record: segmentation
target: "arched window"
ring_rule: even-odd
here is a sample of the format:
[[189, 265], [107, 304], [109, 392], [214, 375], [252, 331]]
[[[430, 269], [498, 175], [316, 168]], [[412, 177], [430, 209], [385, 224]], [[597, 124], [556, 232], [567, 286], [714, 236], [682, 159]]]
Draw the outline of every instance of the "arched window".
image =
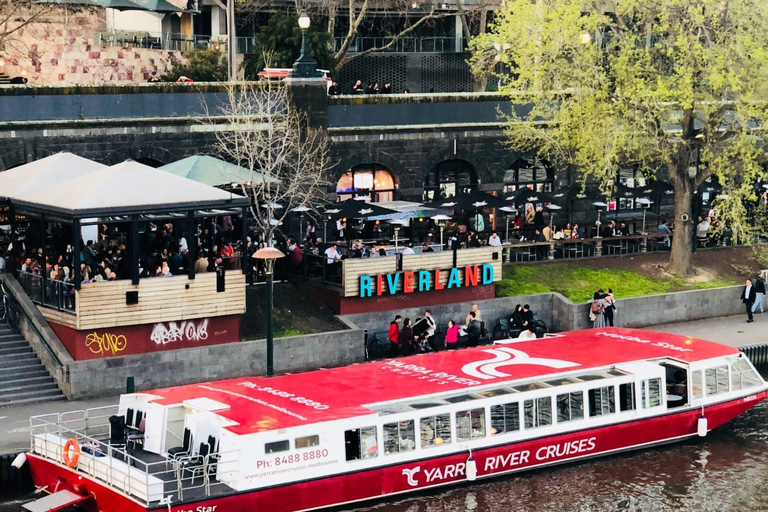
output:
[[365, 197], [367, 201], [376, 202], [393, 201], [395, 186], [394, 179], [389, 169], [379, 164], [374, 163], [357, 165], [344, 174], [337, 183], [336, 192], [341, 202], [354, 197]]
[[475, 170], [472, 165], [463, 160], [455, 159], [443, 161], [434, 166], [427, 174], [424, 185], [424, 200], [427, 201], [456, 196], [457, 195], [471, 192], [477, 187], [477, 178]]
[[504, 179], [504, 193], [513, 192], [523, 187], [529, 188], [538, 192], [552, 192], [554, 181], [554, 173], [545, 163], [539, 160], [532, 161], [528, 159], [522, 158], [514, 161], [506, 172]]

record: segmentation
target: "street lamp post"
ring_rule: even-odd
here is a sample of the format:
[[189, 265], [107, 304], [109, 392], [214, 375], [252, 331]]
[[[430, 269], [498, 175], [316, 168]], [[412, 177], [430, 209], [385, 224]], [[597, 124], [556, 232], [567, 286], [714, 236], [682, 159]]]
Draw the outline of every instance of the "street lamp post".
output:
[[317, 70], [317, 62], [310, 56], [308, 46], [308, 30], [312, 22], [304, 9], [301, 14], [298, 20], [298, 24], [302, 31], [302, 43], [300, 57], [294, 62], [290, 77], [295, 78], [317, 78], [321, 76]]
[[267, 375], [270, 377], [274, 375], [274, 344], [273, 339], [274, 335], [273, 330], [273, 280], [275, 260], [284, 257], [284, 254], [276, 248], [268, 247], [259, 250], [251, 257], [265, 260], [267, 286]]

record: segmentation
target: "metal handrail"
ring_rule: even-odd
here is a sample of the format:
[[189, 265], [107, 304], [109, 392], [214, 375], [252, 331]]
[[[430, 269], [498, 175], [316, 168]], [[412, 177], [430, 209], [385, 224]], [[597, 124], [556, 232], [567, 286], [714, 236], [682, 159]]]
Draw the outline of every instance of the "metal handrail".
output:
[[[19, 312], [24, 316], [27, 321], [27, 323], [31, 328], [47, 351], [55, 361], [63, 375], [65, 371], [65, 366], [52, 348], [47, 342], [42, 334], [36, 326], [31, 317], [22, 306], [20, 301], [14, 296], [7, 286], [3, 286], [4, 293], [6, 293], [14, 299]], [[3, 281], [8, 278], [5, 276], [0, 276], [0, 282], [5, 282]]]
[[[178, 489], [164, 489], [163, 494], [176, 492], [181, 500], [184, 489], [205, 488], [205, 496], [210, 496], [212, 485], [208, 474], [211, 459], [215, 457], [221, 460], [221, 456], [229, 453], [238, 454], [239, 450], [228, 452], [216, 452], [203, 456], [202, 481], [199, 485], [188, 485], [184, 483], [193, 479], [184, 477], [180, 464], [169, 470], [165, 467], [166, 461], [148, 463], [131, 455], [125, 450], [121, 450], [90, 435], [82, 429], [71, 429], [61, 424], [81, 421], [96, 420], [108, 417], [106, 412], [102, 415], [92, 413], [109, 409], [113, 411], [119, 406], [114, 405], [90, 409], [34, 416], [30, 418], [30, 434], [31, 452], [35, 453], [35, 440], [39, 434], [55, 433], [60, 437], [74, 437], [81, 446], [89, 445], [100, 448], [102, 454], [108, 457], [109, 466], [102, 472], [95, 467], [97, 456], [92, 457], [83, 468], [75, 466], [72, 470], [83, 473], [101, 481], [118, 492], [129, 495], [148, 506], [150, 502], [150, 477], [154, 477], [166, 484], [172, 482], [161, 477], [176, 471], [175, 478]], [[59, 463], [63, 454], [63, 446], [50, 447], [48, 439], [43, 439], [44, 452], [37, 455], [50, 458], [49, 452], [53, 452], [53, 456]], [[115, 474], [114, 460], [120, 460], [129, 466], [129, 472], [126, 476]], [[132, 484], [134, 479], [141, 479], [138, 475], [130, 473], [134, 469], [143, 473], [144, 494]], [[193, 460], [201, 455], [190, 455], [179, 460]], [[239, 457], [234, 457], [229, 463], [238, 465]], [[90, 425], [86, 431], [102, 425]], [[214, 485], [228, 485], [218, 480]], [[222, 462], [217, 462], [219, 468]]]

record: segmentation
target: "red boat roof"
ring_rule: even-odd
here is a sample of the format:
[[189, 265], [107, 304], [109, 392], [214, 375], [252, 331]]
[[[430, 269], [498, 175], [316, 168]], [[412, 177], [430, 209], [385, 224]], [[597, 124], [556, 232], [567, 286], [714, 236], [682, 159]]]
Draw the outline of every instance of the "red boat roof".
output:
[[227, 429], [241, 435], [372, 414], [368, 404], [413, 399], [432, 394], [464, 391], [561, 373], [609, 367], [625, 363], [668, 357], [691, 362], [739, 353], [735, 348], [685, 336], [626, 328], [605, 328], [568, 332], [556, 337], [454, 351], [446, 351], [271, 378], [261, 377], [239, 378], [156, 390], [148, 393], [159, 397], [154, 402], [167, 405], [203, 398], [224, 404], [215, 413], [236, 423]]

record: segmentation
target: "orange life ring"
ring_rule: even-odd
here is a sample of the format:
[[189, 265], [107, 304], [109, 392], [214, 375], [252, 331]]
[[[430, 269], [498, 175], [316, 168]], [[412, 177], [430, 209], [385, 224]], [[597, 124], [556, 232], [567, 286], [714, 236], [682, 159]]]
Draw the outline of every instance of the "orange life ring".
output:
[[[80, 446], [76, 440], [72, 438], [67, 441], [64, 446], [63, 458], [64, 462], [68, 467], [73, 468], [77, 465], [79, 457], [81, 450]], [[70, 457], [70, 449], [73, 449], [73, 453]]]

